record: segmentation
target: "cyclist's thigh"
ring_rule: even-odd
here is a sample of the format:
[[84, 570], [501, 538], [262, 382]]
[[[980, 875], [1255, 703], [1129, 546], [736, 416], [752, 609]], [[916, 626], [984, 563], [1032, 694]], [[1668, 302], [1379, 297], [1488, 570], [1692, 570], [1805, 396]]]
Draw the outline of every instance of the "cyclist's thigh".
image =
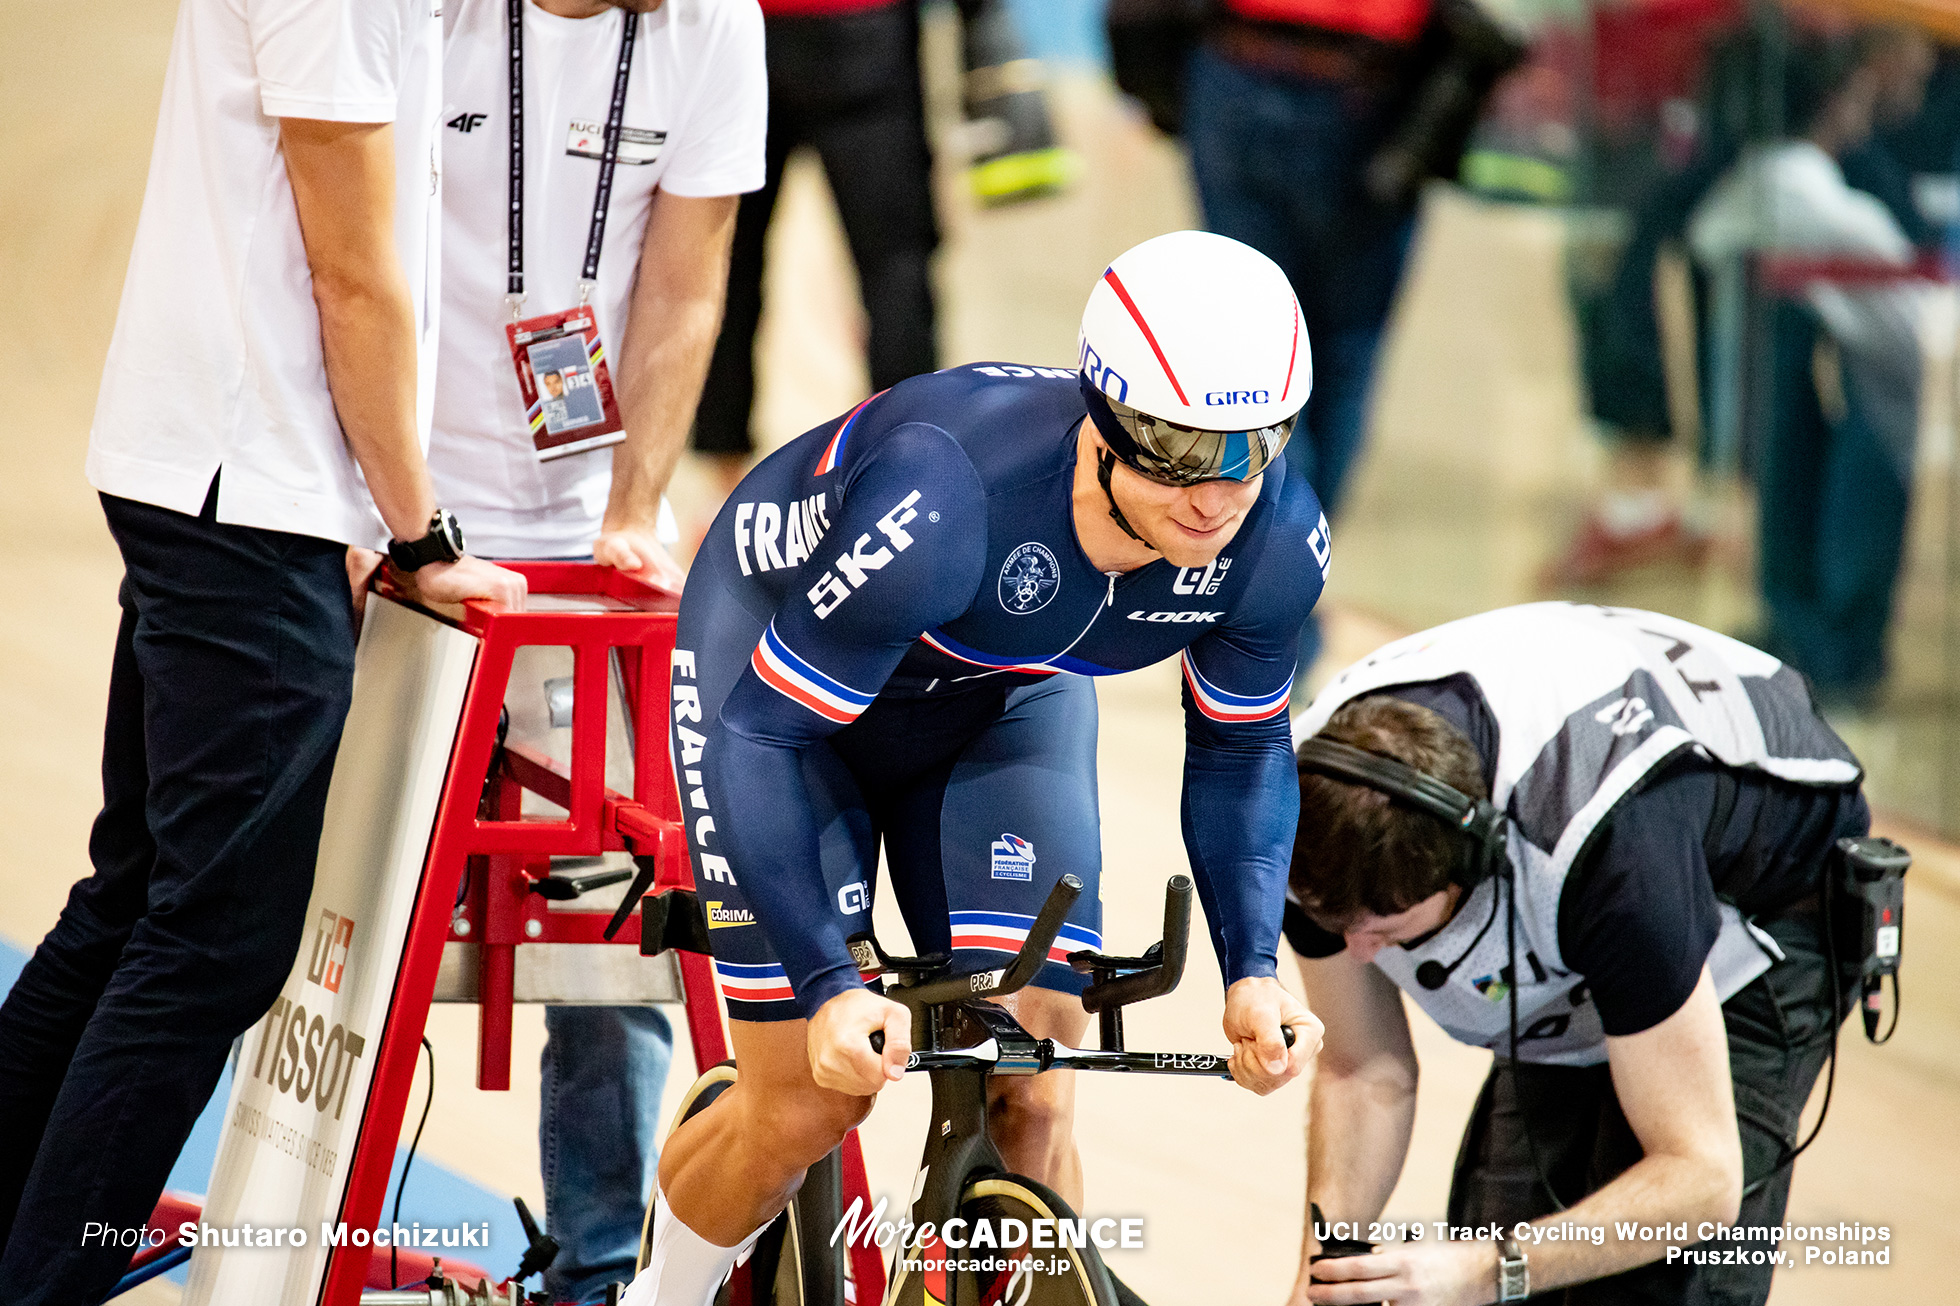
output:
[[[722, 703], [746, 667], [765, 626], [709, 570], [697, 568], [679, 618], [673, 679], [672, 749], [691, 861], [707, 922], [718, 981], [733, 1021], [770, 1022], [800, 1019], [784, 968], [766, 941], [715, 829], [730, 818], [725, 795], [713, 792], [707, 758]], [[811, 815], [820, 832], [820, 853], [830, 901], [853, 933], [868, 916], [868, 884], [877, 861], [870, 821], [853, 779], [828, 744], [818, 743], [805, 751], [803, 769]]]
[[1085, 887], [1034, 985], [1078, 994], [1088, 981], [1067, 967], [1069, 951], [1101, 947], [1100, 846], [1096, 780], [1096, 698], [1090, 681], [1068, 674], [1009, 692], [1001, 716], [962, 749], [949, 767], [908, 794], [894, 809], [887, 835], [894, 887], [913, 938], [920, 950], [952, 949], [961, 969], [992, 965], [1018, 949], [1043, 902], [1061, 874], [1074, 874]]

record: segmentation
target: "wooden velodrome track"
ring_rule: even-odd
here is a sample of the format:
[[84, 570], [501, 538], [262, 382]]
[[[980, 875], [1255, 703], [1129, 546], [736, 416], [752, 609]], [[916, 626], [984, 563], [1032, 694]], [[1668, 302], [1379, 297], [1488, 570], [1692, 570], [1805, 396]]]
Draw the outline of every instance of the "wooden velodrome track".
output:
[[[80, 468], [94, 397], [137, 211], [174, 7], [160, 0], [1, 1], [0, 318], [10, 329], [1, 362], [11, 414], [0, 430], [0, 937], [28, 950], [54, 919], [70, 883], [85, 872], [119, 566]], [[1385, 369], [1376, 443], [1339, 533], [1333, 657], [1354, 657], [1410, 625], [1527, 597], [1524, 579], [1578, 507], [1586, 474], [1553, 222], [1542, 215], [1491, 212], [1445, 196], [1436, 200]], [[1773, 1297], [1778, 1304], [1949, 1301], [1960, 1240], [1953, 1227], [1960, 1156], [1960, 1017], [1954, 956], [1960, 937], [1960, 857], [1915, 837], [1922, 860], [1910, 879], [1909, 1004], [1897, 1041], [1879, 1051], [1848, 1035], [1830, 1127], [1799, 1169], [1791, 1218], [1803, 1223], [1852, 1220], [1891, 1228], [1889, 1268], [1786, 1272]], [[1113, 1266], [1154, 1302], [1284, 1301], [1298, 1250], [1304, 1085], [1260, 1101], [1225, 1084], [1102, 1076], [1080, 1087], [1089, 1213], [1145, 1217], [1148, 1250], [1112, 1256]], [[1062, 121], [1089, 164], [1082, 184], [1062, 200], [979, 216], [947, 190], [944, 355], [949, 362], [995, 356], [1051, 363], [1070, 358], [1080, 296], [1110, 255], [1140, 238], [1192, 221], [1179, 157], [1120, 112], [1101, 85], [1084, 78], [1061, 87]], [[1102, 685], [1106, 935], [1118, 950], [1153, 938], [1162, 882], [1182, 865], [1175, 815], [1180, 731], [1174, 677], [1163, 667]], [[780, 440], [845, 407], [863, 391], [856, 308], [827, 201], [806, 170], [793, 178], [777, 240], [777, 305], [765, 335], [764, 430]], [[423, 1152], [491, 1189], [540, 1201], [535, 1143], [536, 1079], [520, 1073], [510, 1094], [468, 1089], [474, 1014], [439, 1008], [432, 1031], [445, 1071]], [[1390, 1214], [1437, 1219], [1460, 1122], [1488, 1059], [1452, 1045], [1418, 1017], [1424, 1075], [1415, 1149]], [[1201, 945], [1182, 990], [1130, 1017], [1133, 1047], [1199, 1050], [1218, 1045], [1216, 964]], [[925, 1116], [924, 1084], [892, 1089], [867, 1132], [874, 1189], [903, 1203]], [[517, 1065], [526, 1065], [543, 1039], [537, 1010], [520, 1010]], [[684, 516], [705, 511], [700, 476], [686, 472], [674, 491]], [[144, 1300], [173, 1301], [175, 1289], [156, 1284]], [[683, 1058], [668, 1091], [688, 1082]], [[1356, 616], [1389, 609], [1399, 622]]]

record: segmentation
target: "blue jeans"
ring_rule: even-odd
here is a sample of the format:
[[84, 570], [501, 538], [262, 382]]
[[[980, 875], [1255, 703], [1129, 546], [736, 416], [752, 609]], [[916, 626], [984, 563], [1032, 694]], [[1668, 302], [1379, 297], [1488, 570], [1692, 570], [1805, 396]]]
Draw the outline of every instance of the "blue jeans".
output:
[[606, 1284], [632, 1280], [639, 1245], [641, 1218], [657, 1178], [661, 1096], [672, 1058], [672, 1030], [666, 1014], [654, 1007], [549, 1006], [546, 1010], [547, 1042], [541, 1057], [540, 1157], [549, 1231], [561, 1246], [543, 1280], [554, 1301], [602, 1301]]
[[[1374, 204], [1363, 192], [1360, 175], [1387, 127], [1381, 95], [1368, 88], [1288, 77], [1243, 66], [1201, 46], [1189, 67], [1186, 130], [1198, 192], [1208, 228], [1265, 252], [1286, 273], [1299, 300], [1312, 351], [1313, 391], [1286, 451], [1291, 471], [1308, 477], [1330, 517], [1337, 511], [1346, 480], [1365, 433], [1368, 403], [1381, 336], [1399, 284], [1414, 228], [1413, 210]], [[1318, 617], [1310, 617], [1302, 632], [1298, 664], [1303, 675], [1320, 652]]]
[[1876, 688], [1885, 673], [1887, 632], [1903, 554], [1910, 500], [1910, 453], [1913, 431], [1883, 428], [1912, 425], [1866, 391], [1872, 383], [1847, 352], [1842, 370], [1845, 410], [1833, 416], [1822, 411], [1813, 374], [1813, 351], [1821, 329], [1808, 306], [1783, 302], [1774, 309], [1773, 425], [1763, 452], [1759, 478], [1760, 576], [1768, 621], [1763, 646], [1804, 673], [1821, 695], [1858, 697]]

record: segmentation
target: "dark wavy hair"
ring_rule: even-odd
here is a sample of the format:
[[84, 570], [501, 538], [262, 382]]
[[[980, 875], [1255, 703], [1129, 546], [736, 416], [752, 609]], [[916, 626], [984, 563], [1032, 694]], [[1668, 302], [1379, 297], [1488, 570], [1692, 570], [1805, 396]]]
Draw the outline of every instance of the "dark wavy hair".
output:
[[[1289, 878], [1296, 897], [1321, 927], [1339, 933], [1364, 914], [1387, 916], [1405, 911], [1446, 887], [1464, 855], [1464, 838], [1433, 816], [1392, 801], [1385, 792], [1302, 770], [1299, 775], [1301, 806]], [[1472, 798], [1487, 797], [1490, 790], [1475, 747], [1464, 733], [1430, 709], [1387, 695], [1352, 700], [1337, 710], [1318, 736], [1394, 759], [1438, 779]]]

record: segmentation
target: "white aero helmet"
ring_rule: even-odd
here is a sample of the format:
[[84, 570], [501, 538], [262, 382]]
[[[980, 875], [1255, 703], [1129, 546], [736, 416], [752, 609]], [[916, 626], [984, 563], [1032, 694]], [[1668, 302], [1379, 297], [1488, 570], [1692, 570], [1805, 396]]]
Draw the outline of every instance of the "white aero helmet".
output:
[[1312, 386], [1310, 347], [1296, 298], [1284, 274], [1272, 260], [1243, 243], [1212, 233], [1182, 230], [1145, 241], [1116, 258], [1090, 293], [1079, 335], [1079, 376], [1088, 411], [1113, 454], [1133, 470], [1160, 483], [1185, 486], [1212, 479], [1246, 480], [1258, 475], [1280, 454]]

